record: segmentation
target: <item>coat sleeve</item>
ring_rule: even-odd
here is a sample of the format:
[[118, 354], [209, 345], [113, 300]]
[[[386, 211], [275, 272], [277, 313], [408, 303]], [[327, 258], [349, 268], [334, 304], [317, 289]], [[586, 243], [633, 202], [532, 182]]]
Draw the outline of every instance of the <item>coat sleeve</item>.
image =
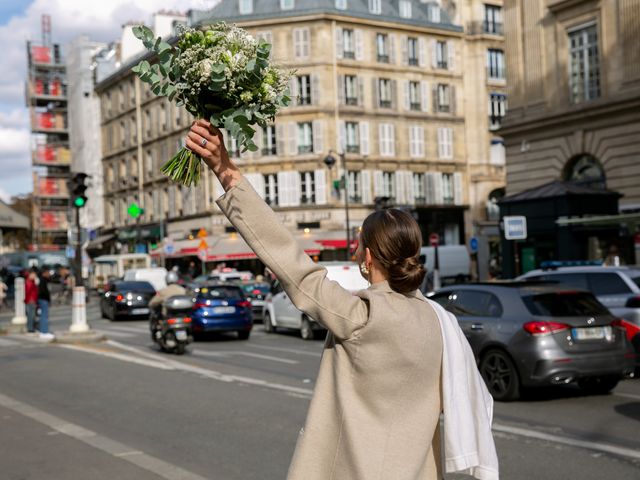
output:
[[260, 197], [245, 178], [239, 183], [224, 194], [217, 202], [222, 211], [264, 264], [276, 275], [288, 296], [296, 307], [324, 326], [340, 339], [347, 339], [366, 324], [368, 317], [368, 305], [366, 301], [352, 294], [337, 283], [326, 278], [327, 270], [310, 259], [288, 231], [281, 223], [273, 211]]

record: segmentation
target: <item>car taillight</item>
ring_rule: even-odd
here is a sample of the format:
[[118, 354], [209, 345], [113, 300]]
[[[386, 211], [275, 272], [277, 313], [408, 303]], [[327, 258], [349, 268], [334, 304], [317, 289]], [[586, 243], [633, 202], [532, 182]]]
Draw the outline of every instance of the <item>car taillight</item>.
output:
[[251, 307], [251, 302], [247, 300], [246, 300], [239, 302], [237, 305], [238, 307], [247, 308]]
[[611, 327], [617, 327], [625, 330], [627, 339], [630, 341], [637, 335], [640, 334], [640, 327], [627, 321], [623, 319], [617, 319], [611, 322]]
[[629, 298], [626, 303], [626, 308], [640, 308], [640, 296], [636, 296]]
[[195, 309], [203, 308], [209, 306], [206, 303], [202, 302], [196, 302], [193, 307]]
[[183, 322], [186, 323], [191, 323], [192, 321], [192, 319], [188, 317], [184, 317], [186, 318], [183, 318]]
[[565, 330], [570, 328], [570, 326], [566, 324], [556, 322], [534, 321], [524, 323], [523, 327], [525, 331], [532, 335], [544, 335], [553, 333], [559, 331]]
[[167, 323], [171, 325], [175, 324], [177, 323], [177, 319], [175, 318], [169, 318], [168, 320], [167, 318]]

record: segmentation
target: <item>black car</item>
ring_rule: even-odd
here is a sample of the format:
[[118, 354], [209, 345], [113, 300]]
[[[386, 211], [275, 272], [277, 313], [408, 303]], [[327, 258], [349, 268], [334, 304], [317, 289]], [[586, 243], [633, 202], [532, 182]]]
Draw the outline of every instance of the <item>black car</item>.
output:
[[102, 317], [112, 320], [116, 320], [121, 317], [148, 317], [150, 313], [149, 302], [156, 292], [154, 288], [149, 282], [141, 281], [120, 281], [109, 282], [106, 291], [101, 298], [100, 308], [101, 308]]
[[249, 282], [245, 283], [240, 283], [239, 285], [251, 303], [252, 307], [253, 320], [256, 321], [258, 320], [263, 321], [263, 311], [266, 304], [266, 298], [269, 294], [271, 290], [270, 284], [263, 282]]

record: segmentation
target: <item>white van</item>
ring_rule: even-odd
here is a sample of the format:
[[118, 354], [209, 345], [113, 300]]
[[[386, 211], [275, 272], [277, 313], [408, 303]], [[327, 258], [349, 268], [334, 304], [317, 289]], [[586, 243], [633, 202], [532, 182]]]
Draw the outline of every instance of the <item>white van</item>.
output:
[[166, 279], [168, 271], [164, 268], [158, 267], [156, 268], [142, 268], [126, 270], [123, 279], [126, 281], [146, 281], [150, 283], [156, 291], [158, 291], [167, 286]]
[[89, 286], [96, 289], [100, 294], [104, 289], [104, 287], [111, 279], [122, 278], [126, 270], [130, 269], [147, 268], [151, 267], [151, 257], [147, 254], [118, 254], [116, 255], [105, 255], [96, 257], [93, 261], [93, 272], [89, 279]]
[[[439, 274], [440, 278], [443, 283], [461, 283], [469, 280], [471, 276], [471, 260], [470, 255], [465, 245], [444, 245], [438, 247], [439, 267]], [[428, 275], [434, 270], [435, 260], [435, 247], [427, 246], [420, 249], [420, 257]]]
[[[315, 338], [317, 333], [325, 331], [321, 326], [295, 307], [280, 285], [276, 282], [268, 298], [263, 311], [264, 332], [271, 333], [280, 328], [299, 330], [303, 339], [308, 340]], [[348, 262], [320, 262], [327, 270], [327, 278], [335, 281], [349, 291], [354, 292], [368, 288], [369, 284], [362, 276], [356, 263]]]

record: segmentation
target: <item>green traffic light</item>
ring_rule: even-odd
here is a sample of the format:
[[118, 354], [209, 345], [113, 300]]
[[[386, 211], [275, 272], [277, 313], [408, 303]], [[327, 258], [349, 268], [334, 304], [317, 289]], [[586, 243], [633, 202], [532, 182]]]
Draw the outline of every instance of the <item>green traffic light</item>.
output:
[[86, 198], [82, 197], [76, 197], [74, 200], [74, 204], [76, 208], [83, 208], [86, 203]]

